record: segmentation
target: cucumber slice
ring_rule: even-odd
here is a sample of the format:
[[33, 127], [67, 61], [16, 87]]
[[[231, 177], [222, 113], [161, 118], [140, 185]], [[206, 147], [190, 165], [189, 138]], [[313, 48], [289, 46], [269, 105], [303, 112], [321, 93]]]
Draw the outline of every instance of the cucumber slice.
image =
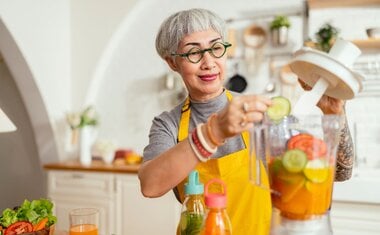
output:
[[271, 120], [276, 121], [280, 120], [286, 116], [290, 114], [291, 109], [291, 105], [290, 101], [286, 98], [281, 96], [277, 96], [272, 98], [272, 105], [268, 108], [266, 113]]
[[297, 149], [292, 149], [294, 150], [290, 150], [286, 151], [282, 159], [282, 161], [283, 165], [288, 172], [295, 173], [301, 172], [304, 168], [307, 163], [307, 157], [306, 153], [301, 150]]

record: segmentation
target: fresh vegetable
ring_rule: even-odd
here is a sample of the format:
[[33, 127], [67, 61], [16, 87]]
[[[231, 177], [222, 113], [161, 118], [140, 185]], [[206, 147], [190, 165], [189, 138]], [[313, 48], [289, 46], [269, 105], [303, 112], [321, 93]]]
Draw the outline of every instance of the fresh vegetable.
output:
[[46, 217], [44, 218], [38, 222], [38, 223], [33, 226], [33, 231], [37, 231], [41, 230], [45, 228], [47, 223], [48, 223], [48, 218]]
[[313, 159], [315, 160], [308, 161], [303, 171], [303, 172], [307, 179], [314, 183], [322, 183], [326, 181], [328, 177], [329, 173], [328, 163], [325, 160], [321, 159]]
[[312, 136], [313, 135], [303, 133], [294, 136], [289, 139], [287, 145], [288, 149], [298, 149], [304, 151], [307, 155], [308, 159], [310, 160], [318, 158], [323, 157], [325, 156], [327, 151], [327, 147], [326, 143], [322, 140]]
[[266, 112], [269, 118], [274, 121], [278, 121], [290, 114], [291, 109], [291, 105], [290, 101], [286, 98], [281, 96], [277, 96], [272, 98], [272, 104], [267, 110], [267, 112]]
[[8, 208], [3, 211], [0, 217], [0, 224], [5, 230], [4, 235], [11, 235], [22, 234], [22, 231], [28, 232], [37, 231], [47, 228], [56, 223], [57, 219], [52, 212], [53, 207], [53, 203], [46, 199], [40, 199], [31, 201], [25, 200], [20, 206], [13, 209]]
[[34, 231], [33, 230], [33, 226], [30, 222], [26, 221], [19, 221], [10, 225], [5, 231], [4, 235], [14, 235], [30, 232]]
[[294, 150], [290, 150], [286, 151], [282, 159], [282, 161], [283, 165], [288, 172], [294, 173], [301, 172], [304, 168], [307, 162], [307, 155], [302, 150], [296, 149], [292, 149]]

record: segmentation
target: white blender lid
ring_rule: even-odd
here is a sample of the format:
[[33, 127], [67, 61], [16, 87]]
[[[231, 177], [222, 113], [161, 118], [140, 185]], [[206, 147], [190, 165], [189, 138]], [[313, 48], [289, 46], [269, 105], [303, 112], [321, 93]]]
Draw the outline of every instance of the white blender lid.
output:
[[[313, 87], [320, 78], [324, 78], [329, 84], [325, 94], [331, 97], [345, 100], [354, 98], [356, 94], [362, 90], [362, 81], [364, 77], [358, 73], [351, 70], [349, 67], [358, 55], [352, 55], [347, 54], [343, 57], [345, 61], [340, 60], [342, 55], [338, 53], [333, 54], [329, 53], [329, 54], [308, 47], [304, 47], [295, 52], [295, 56], [289, 64], [293, 72], [298, 75], [300, 79], [310, 86]], [[347, 48], [343, 48], [347, 51]], [[355, 58], [349, 58], [354, 56]]]

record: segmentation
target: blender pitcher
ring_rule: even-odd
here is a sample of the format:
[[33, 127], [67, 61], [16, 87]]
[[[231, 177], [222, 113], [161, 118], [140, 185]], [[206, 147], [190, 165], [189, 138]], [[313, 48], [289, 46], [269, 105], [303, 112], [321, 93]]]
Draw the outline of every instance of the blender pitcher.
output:
[[[329, 210], [331, 203], [337, 148], [339, 141], [339, 131], [344, 117], [336, 115], [305, 115], [303, 116], [287, 116], [279, 122], [265, 120], [250, 130], [250, 178], [253, 185], [270, 189], [273, 210], [271, 234], [278, 235], [325, 234], [332, 234], [329, 219]], [[268, 177], [270, 187], [268, 188]]]

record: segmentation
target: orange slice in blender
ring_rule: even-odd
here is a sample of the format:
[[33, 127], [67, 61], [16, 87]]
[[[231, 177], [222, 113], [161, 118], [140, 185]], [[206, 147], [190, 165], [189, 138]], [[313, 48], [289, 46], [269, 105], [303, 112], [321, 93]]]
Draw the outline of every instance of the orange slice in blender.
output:
[[302, 177], [297, 181], [292, 184], [289, 184], [284, 187], [283, 188], [281, 192], [281, 201], [284, 203], [286, 203], [293, 199], [296, 196], [300, 189], [301, 189], [304, 187], [305, 179]]
[[316, 159], [308, 161], [304, 169], [303, 168], [303, 172], [307, 179], [314, 183], [322, 183], [326, 181], [328, 177], [329, 173], [329, 169], [328, 164], [326, 160], [320, 159]]

